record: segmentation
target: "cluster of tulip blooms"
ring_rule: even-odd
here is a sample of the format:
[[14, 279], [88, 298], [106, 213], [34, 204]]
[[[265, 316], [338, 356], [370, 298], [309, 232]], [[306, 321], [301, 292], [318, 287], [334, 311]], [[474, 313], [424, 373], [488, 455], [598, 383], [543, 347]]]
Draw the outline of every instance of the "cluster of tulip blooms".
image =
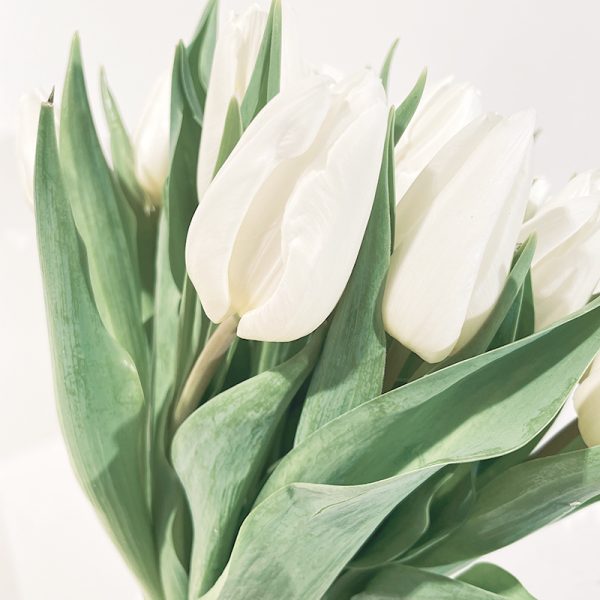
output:
[[[594, 299], [600, 284], [600, 170], [577, 174], [559, 192], [549, 193], [546, 179], [532, 179], [535, 114], [527, 110], [508, 117], [484, 111], [480, 94], [472, 85], [449, 80], [427, 89], [424, 73], [399, 108], [391, 108], [386, 90], [392, 52], [380, 74], [365, 68], [345, 77], [304, 63], [278, 1], [267, 12], [255, 6], [217, 26], [217, 5], [211, 0], [192, 43], [177, 47], [172, 75], [162, 75], [131, 142], [104, 77], [102, 93], [110, 134], [111, 165], [106, 161], [90, 115], [77, 38], [74, 43], [57, 126], [51, 101], [32, 95], [24, 99], [21, 121], [24, 178], [35, 206], [61, 417], [76, 472], [126, 558], [151, 598], [344, 598], [413, 597], [418, 584], [431, 586], [433, 599], [445, 585], [460, 598], [502, 598], [485, 582], [500, 578], [500, 569], [483, 563], [455, 576], [473, 558], [517, 539], [600, 495], [598, 480], [600, 432], [600, 358], [600, 314]], [[580, 424], [563, 447], [542, 437], [581, 378], [574, 397]], [[510, 501], [541, 474], [557, 488], [533, 491], [532, 506], [561, 497], [552, 510], [519, 510]], [[484, 531], [494, 507], [503, 533]]]

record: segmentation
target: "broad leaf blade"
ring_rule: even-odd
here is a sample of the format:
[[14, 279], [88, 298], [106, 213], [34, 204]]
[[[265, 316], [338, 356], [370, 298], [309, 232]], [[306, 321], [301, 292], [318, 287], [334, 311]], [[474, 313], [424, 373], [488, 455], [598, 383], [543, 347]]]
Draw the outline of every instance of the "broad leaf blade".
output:
[[386, 340], [381, 308], [384, 285], [389, 265], [391, 249], [390, 194], [388, 170], [393, 152], [393, 111], [388, 122], [388, 130], [379, 178], [372, 210], [357, 259], [348, 283], [331, 319], [323, 351], [312, 378], [296, 435], [296, 444], [300, 443], [310, 434], [331, 420], [359, 405], [381, 394], [386, 356]]
[[63, 184], [55, 137], [53, 109], [45, 104], [41, 112], [36, 163], [36, 221], [50, 335], [58, 407], [62, 428], [76, 473], [88, 496], [101, 515], [115, 542], [151, 597], [161, 598], [150, 518], [146, 501], [143, 474], [145, 458], [142, 440], [146, 425], [143, 390], [131, 358], [105, 330], [90, 294], [75, 226]]
[[209, 589], [225, 566], [242, 514], [242, 510], [263, 471], [276, 428], [294, 395], [313, 366], [320, 347], [320, 335], [316, 334], [302, 351], [281, 366], [247, 380], [215, 397], [195, 411], [178, 429], [173, 442], [173, 463], [185, 489], [191, 509], [195, 533], [190, 572], [190, 595], [195, 597]]
[[109, 168], [103, 155], [93, 123], [84, 80], [78, 36], [73, 41], [63, 96], [61, 118], [60, 155], [69, 200], [77, 228], [85, 244], [93, 293], [101, 318], [107, 329], [131, 356], [136, 364], [143, 387], [147, 390], [149, 375], [149, 350], [142, 324], [140, 299], [141, 295], [139, 276], [132, 254], [133, 240], [129, 240], [123, 225], [120, 203]]
[[267, 600], [285, 597], [321, 597], [358, 549], [393, 508], [445, 464], [476, 461], [504, 454], [527, 443], [554, 417], [600, 347], [600, 302], [594, 303], [569, 320], [522, 341], [453, 366], [362, 405], [323, 426], [283, 458], [263, 488], [256, 505], [242, 525], [225, 572], [205, 599], [231, 600], [255, 595]]
[[497, 594], [509, 600], [535, 600], [516, 578], [505, 570], [491, 563], [480, 563], [471, 567], [466, 571], [460, 574], [457, 579], [466, 583]]
[[600, 446], [529, 461], [513, 467], [506, 471], [481, 489], [473, 510], [467, 521], [453, 534], [429, 552], [415, 559], [415, 563], [426, 566], [440, 565], [476, 557], [504, 546], [523, 537], [545, 525], [569, 514], [600, 493]]
[[363, 591], [352, 596], [352, 600], [401, 600], [409, 598], [415, 600], [503, 600], [505, 597], [467, 583], [429, 572], [405, 566], [398, 565], [381, 569], [366, 585]]

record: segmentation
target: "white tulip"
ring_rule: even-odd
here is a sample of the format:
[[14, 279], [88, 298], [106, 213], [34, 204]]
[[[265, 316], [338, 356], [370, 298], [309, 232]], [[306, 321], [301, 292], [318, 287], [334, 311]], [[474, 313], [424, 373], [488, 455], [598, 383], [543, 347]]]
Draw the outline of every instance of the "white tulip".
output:
[[277, 95], [254, 119], [208, 188], [192, 220], [187, 239], [186, 254], [187, 270], [208, 316], [215, 323], [234, 315], [240, 316], [238, 335], [244, 338], [267, 341], [289, 341], [309, 334], [327, 318], [342, 294], [356, 259], [372, 206], [381, 162], [387, 117], [386, 97], [381, 82], [372, 72], [366, 72], [337, 84], [325, 76], [311, 76]]
[[384, 297], [383, 314], [387, 331], [405, 346], [430, 363], [441, 361], [469, 341], [492, 310], [505, 284], [528, 198], [534, 121], [534, 113], [527, 111], [508, 118], [490, 114], [478, 118], [459, 133], [434, 157], [398, 204], [396, 216], [396, 240]]
[[420, 173], [447, 142], [456, 134], [474, 119], [484, 113], [479, 91], [468, 83], [455, 83], [448, 79], [440, 84], [422, 104], [397, 146], [395, 152], [396, 174], [396, 196], [399, 201]]
[[25, 94], [20, 98], [17, 128], [17, 150], [19, 161], [19, 167], [20, 175], [27, 200], [33, 207], [34, 201], [34, 172], [38, 124], [41, 104], [49, 97], [36, 90]]
[[534, 298], [536, 329], [542, 329], [578, 310], [588, 302], [600, 279], [600, 173], [591, 171], [574, 177], [560, 193], [546, 202], [534, 217], [524, 224], [520, 236], [521, 241], [534, 232], [537, 236], [537, 246], [532, 265], [532, 282]]
[[533, 217], [540, 209], [543, 204], [549, 199], [550, 185], [549, 181], [544, 177], [534, 178], [530, 191], [529, 199], [526, 211], [525, 219], [527, 220]]
[[578, 425], [580, 433], [587, 446], [600, 445], [600, 356], [595, 359], [587, 376], [585, 377], [576, 390], [573, 399], [574, 407], [578, 417]]
[[[221, 26], [218, 34], [208, 88], [199, 156], [197, 176], [198, 197], [202, 198], [213, 176], [223, 133], [227, 110], [232, 97], [241, 105], [252, 75], [267, 21], [268, 13], [262, 8], [253, 4], [242, 14], [231, 13]], [[296, 43], [296, 37], [292, 30], [294, 20], [285, 16], [289, 9], [284, 2], [282, 19], [283, 25], [281, 67], [281, 88], [285, 89], [288, 84], [303, 75], [305, 70]]]
[[154, 205], [160, 205], [164, 183], [169, 171], [170, 155], [169, 144], [170, 122], [171, 72], [165, 72], [156, 83], [144, 109], [133, 140], [135, 156], [135, 166], [136, 178]]

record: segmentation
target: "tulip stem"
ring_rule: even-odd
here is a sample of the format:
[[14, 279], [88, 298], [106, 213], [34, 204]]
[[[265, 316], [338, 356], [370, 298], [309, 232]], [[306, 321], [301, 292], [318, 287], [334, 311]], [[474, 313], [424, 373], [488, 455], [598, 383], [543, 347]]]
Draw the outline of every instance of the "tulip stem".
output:
[[173, 422], [176, 430], [183, 422], [197, 407], [203, 394], [206, 390], [222, 359], [229, 349], [236, 336], [237, 326], [240, 318], [235, 314], [225, 320], [217, 326], [199, 355], [190, 372], [175, 406], [173, 414]]

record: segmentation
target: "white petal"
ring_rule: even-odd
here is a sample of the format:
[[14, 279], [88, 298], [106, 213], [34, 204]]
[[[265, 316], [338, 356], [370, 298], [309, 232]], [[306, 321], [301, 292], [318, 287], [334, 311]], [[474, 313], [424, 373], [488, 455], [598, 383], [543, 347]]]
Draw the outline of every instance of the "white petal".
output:
[[574, 198], [578, 197], [587, 196], [600, 193], [600, 170], [597, 169], [588, 171], [575, 175], [556, 196], [552, 200], [553, 204], [563, 204]]
[[422, 170], [445, 144], [464, 127], [474, 119], [482, 114], [483, 110], [479, 91], [469, 84], [445, 82], [423, 104], [397, 146], [395, 151], [396, 173], [396, 195], [399, 201]]
[[600, 371], [594, 370], [578, 387], [575, 393], [573, 403], [578, 416], [578, 425], [580, 433], [587, 446], [591, 446], [600, 445]]
[[[255, 256], [268, 228], [275, 225], [295, 181], [293, 160], [305, 153], [315, 140], [331, 104], [330, 80], [320, 77], [311, 77], [277, 96], [261, 111], [247, 129], [207, 190], [191, 222], [186, 245], [186, 262], [189, 275], [199, 295], [206, 313], [212, 321], [219, 322], [228, 315], [246, 308], [249, 298], [231, 297], [229, 271], [233, 253], [243, 256], [247, 253]], [[258, 220], [261, 226], [238, 241], [238, 234], [246, 218]], [[266, 210], [259, 219], [255, 208], [260, 206]], [[239, 289], [244, 282], [234, 282]], [[274, 182], [286, 187], [276, 188]], [[255, 211], [248, 216], [250, 209]]]
[[41, 103], [45, 101], [47, 97], [37, 90], [23, 95], [20, 99], [17, 129], [17, 149], [19, 160], [19, 166], [20, 174], [27, 199], [33, 207], [34, 201], [34, 176], [35, 160], [38, 126]]
[[134, 141], [136, 164], [136, 176], [140, 184], [154, 202], [158, 204], [161, 198], [163, 186], [168, 173], [170, 157], [169, 150], [171, 77], [169, 72], [165, 72], [157, 81], [144, 109], [134, 137]]
[[528, 204], [526, 212], [525, 219], [528, 220], [535, 216], [545, 202], [549, 199], [550, 187], [549, 181], [544, 177], [538, 177], [540, 178], [535, 178], [531, 186]]
[[532, 270], [532, 283], [534, 292], [536, 329], [542, 329], [568, 316], [586, 304], [591, 296], [600, 277], [600, 227], [597, 221], [585, 226], [567, 242], [543, 258]]
[[337, 140], [330, 150], [325, 164], [312, 170], [304, 176], [290, 199], [284, 215], [281, 238], [283, 271], [276, 290], [266, 303], [242, 316], [238, 329], [238, 335], [251, 339], [278, 341], [288, 341], [304, 336], [316, 329], [328, 316], [341, 296], [356, 260], [373, 202], [381, 160], [386, 124], [386, 110], [383, 99], [356, 119]]
[[[526, 199], [514, 196], [516, 182], [522, 178], [523, 163], [528, 159], [533, 130], [533, 117], [528, 113], [503, 120], [490, 116], [478, 119], [459, 134], [443, 149], [423, 172], [399, 204], [397, 214], [397, 245], [393, 255], [384, 298], [384, 320], [389, 333], [429, 362], [437, 362], [448, 356], [457, 345], [483, 265], [490, 264], [494, 270], [490, 275], [496, 282], [482, 305], [489, 305], [489, 296], [495, 295], [506, 263], [511, 261], [512, 249], [506, 251], [510, 240], [518, 236], [517, 215], [523, 216]], [[499, 253], [490, 250], [490, 241], [496, 231], [499, 219], [503, 226]]]
[[236, 98], [240, 104], [244, 96], [255, 65], [267, 18], [267, 11], [253, 4], [241, 16], [231, 12], [221, 27], [217, 38], [208, 88], [204, 114], [203, 127], [199, 153], [197, 177], [198, 198], [202, 199], [213, 176], [224, 128], [227, 109], [232, 98]]

